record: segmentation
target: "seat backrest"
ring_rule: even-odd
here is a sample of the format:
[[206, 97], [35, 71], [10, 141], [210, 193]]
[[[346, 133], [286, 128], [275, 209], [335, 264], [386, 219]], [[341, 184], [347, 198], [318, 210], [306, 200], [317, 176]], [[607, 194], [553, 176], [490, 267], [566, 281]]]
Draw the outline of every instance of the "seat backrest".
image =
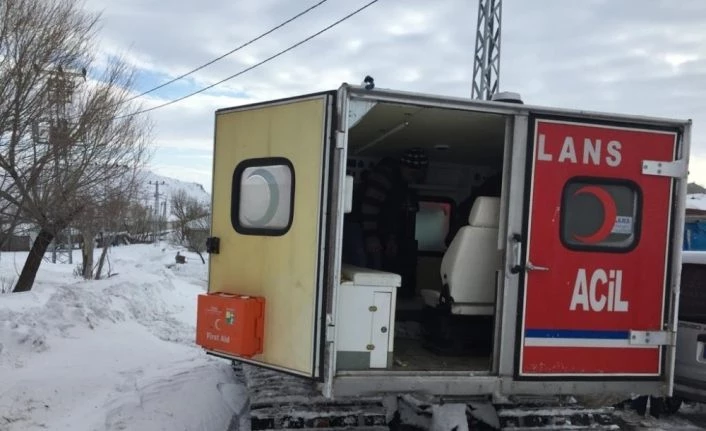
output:
[[496, 197], [481, 196], [476, 199], [470, 212], [468, 220], [470, 224], [459, 229], [442, 259], [441, 268], [442, 283], [448, 283], [451, 295], [456, 303], [495, 303], [495, 280], [496, 271], [500, 266], [500, 253], [497, 247], [500, 199]]
[[499, 224], [500, 198], [494, 197], [481, 196], [476, 198], [469, 214], [468, 223], [471, 226], [477, 227], [498, 228]]

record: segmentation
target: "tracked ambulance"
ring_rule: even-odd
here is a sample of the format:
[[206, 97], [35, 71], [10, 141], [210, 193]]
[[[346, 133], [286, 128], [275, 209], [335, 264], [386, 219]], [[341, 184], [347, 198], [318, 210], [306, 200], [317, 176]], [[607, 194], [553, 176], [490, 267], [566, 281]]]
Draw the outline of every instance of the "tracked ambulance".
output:
[[[433, 406], [464, 404], [470, 416], [490, 427], [529, 425], [521, 419], [539, 405], [545, 413], [533, 412], [534, 424], [566, 424], [569, 419], [548, 418], [546, 403], [555, 402], [595, 425], [611, 413], [580, 403], [598, 395], [618, 400], [642, 393], [663, 397], [672, 395], [691, 121], [525, 105], [515, 93], [502, 93], [488, 101], [380, 89], [344, 84], [336, 90], [217, 110], [215, 126], [208, 292], [198, 297], [197, 342], [207, 353], [240, 364], [248, 382], [253, 429], [359, 426], [382, 427], [403, 423], [408, 411], [431, 422]], [[408, 185], [415, 209], [399, 216], [407, 236], [402, 243], [405, 262], [398, 272], [350, 263], [343, 256], [345, 228], [360, 195], [353, 192], [381, 159], [398, 158], [411, 148], [422, 149], [429, 161], [424, 181]], [[478, 419], [482, 403], [494, 407], [495, 419]], [[496, 193], [477, 193], [491, 177], [498, 180]]]

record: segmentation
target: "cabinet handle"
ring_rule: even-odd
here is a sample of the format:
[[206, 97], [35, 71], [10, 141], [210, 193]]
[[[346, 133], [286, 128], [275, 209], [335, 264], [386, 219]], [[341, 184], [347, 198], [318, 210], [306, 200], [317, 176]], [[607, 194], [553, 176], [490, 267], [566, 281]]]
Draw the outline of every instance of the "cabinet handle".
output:
[[387, 327], [382, 327], [381, 330], [382, 333], [387, 333], [388, 330]]
[[370, 312], [376, 312], [378, 310], [376, 306], [370, 306], [369, 309]]
[[368, 344], [366, 347], [368, 351], [374, 350], [375, 346], [372, 344]]

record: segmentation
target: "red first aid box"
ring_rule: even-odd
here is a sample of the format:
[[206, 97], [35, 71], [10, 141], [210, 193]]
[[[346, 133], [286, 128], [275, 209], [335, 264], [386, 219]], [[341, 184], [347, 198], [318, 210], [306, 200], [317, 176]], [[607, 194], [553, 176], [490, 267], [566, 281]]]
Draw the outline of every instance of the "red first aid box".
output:
[[196, 343], [206, 349], [248, 358], [261, 353], [263, 349], [265, 298], [223, 293], [211, 293], [198, 295], [197, 307]]

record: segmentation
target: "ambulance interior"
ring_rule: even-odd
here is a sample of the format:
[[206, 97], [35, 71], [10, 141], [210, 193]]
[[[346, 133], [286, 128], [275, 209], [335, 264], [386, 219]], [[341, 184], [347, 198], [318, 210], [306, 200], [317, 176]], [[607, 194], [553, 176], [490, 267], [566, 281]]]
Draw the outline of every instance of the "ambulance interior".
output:
[[[343, 258], [341, 285], [338, 294], [337, 323], [337, 368], [338, 372], [383, 371], [489, 371], [491, 367], [496, 309], [497, 273], [502, 267], [502, 256], [498, 248], [500, 194], [505, 136], [505, 117], [497, 114], [386, 103], [377, 103], [363, 115], [359, 114], [349, 130], [348, 145], [347, 174], [357, 189], [363, 177], [384, 157], [399, 158], [406, 149], [417, 147], [424, 149], [430, 162], [424, 182], [410, 186], [418, 195], [418, 211], [400, 221], [409, 225], [407, 245], [399, 245], [403, 263], [396, 272], [352, 265]], [[343, 236], [358, 234], [346, 223]], [[440, 298], [454, 298], [450, 306], [440, 305]], [[352, 205], [354, 209], [360, 198], [356, 193]], [[446, 285], [448, 295], [441, 295]]]

